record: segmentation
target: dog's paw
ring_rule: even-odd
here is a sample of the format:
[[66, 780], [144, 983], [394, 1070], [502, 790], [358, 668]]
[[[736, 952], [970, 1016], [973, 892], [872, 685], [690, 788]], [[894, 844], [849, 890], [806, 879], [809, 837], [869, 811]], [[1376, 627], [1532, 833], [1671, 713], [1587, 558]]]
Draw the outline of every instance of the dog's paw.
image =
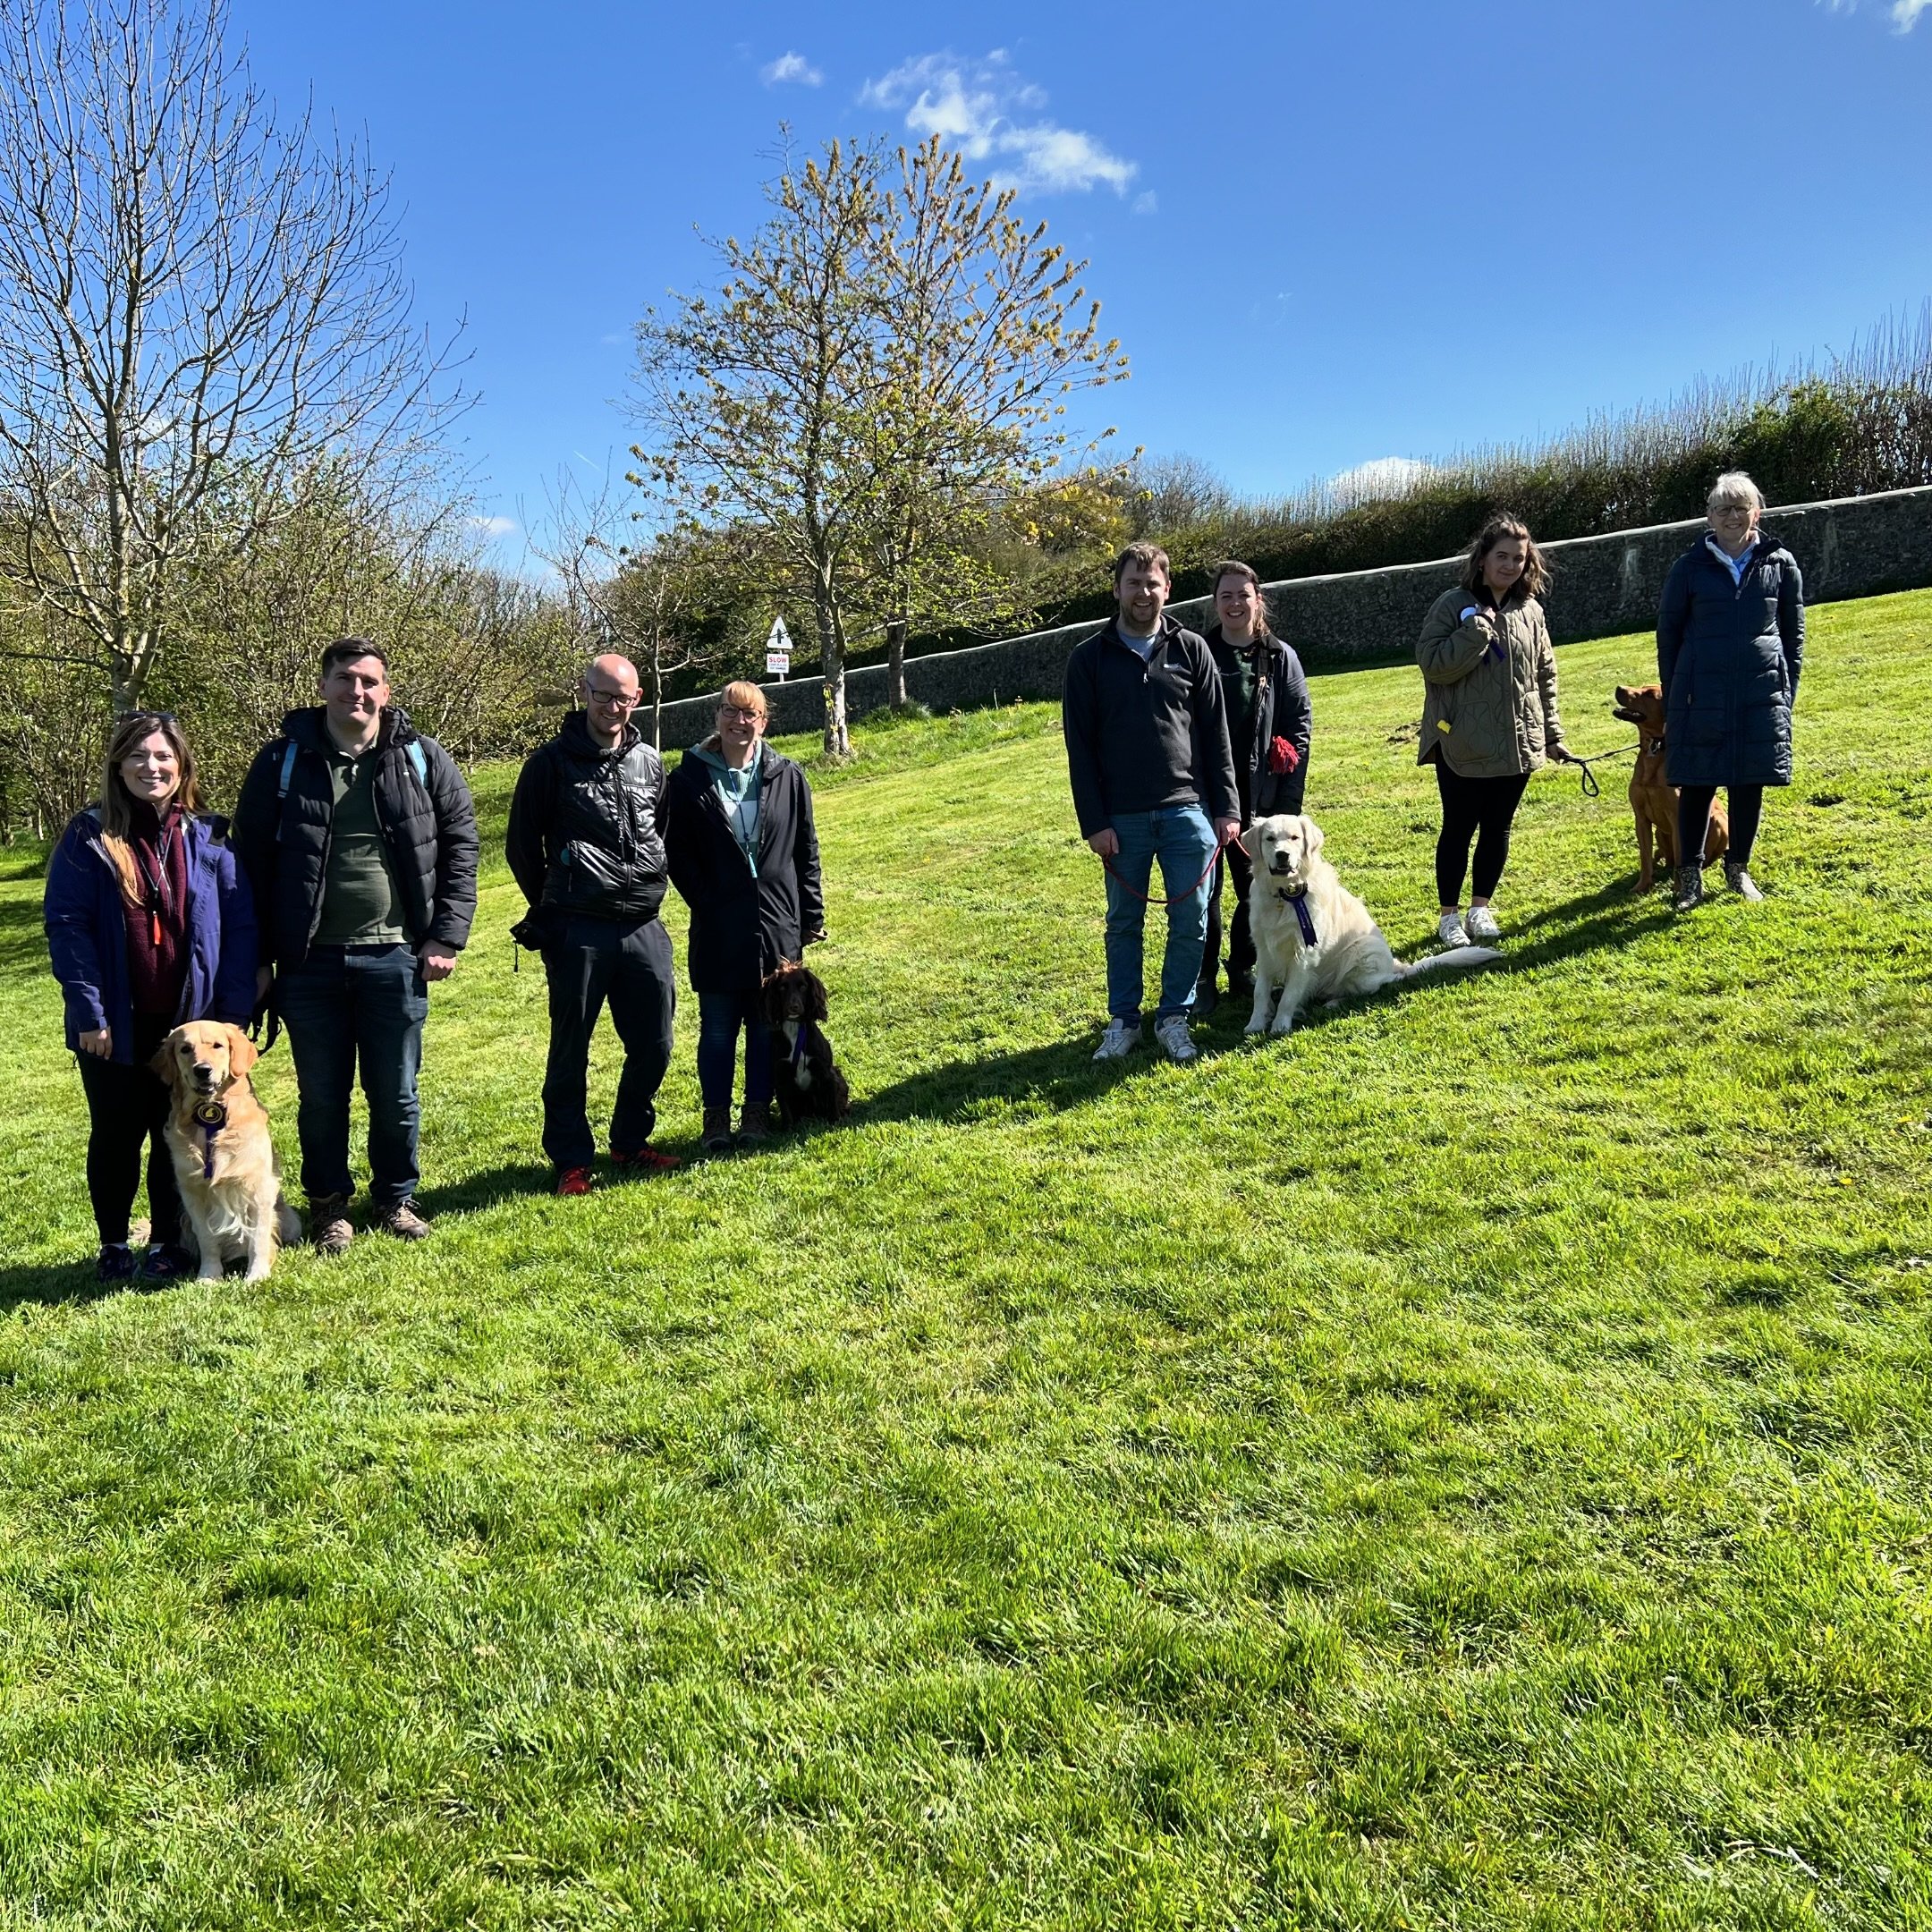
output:
[[1264, 1018], [1250, 1020], [1243, 1029], [1244, 1037], [1258, 1038], [1264, 1036], [1268, 1030], [1268, 1021]]

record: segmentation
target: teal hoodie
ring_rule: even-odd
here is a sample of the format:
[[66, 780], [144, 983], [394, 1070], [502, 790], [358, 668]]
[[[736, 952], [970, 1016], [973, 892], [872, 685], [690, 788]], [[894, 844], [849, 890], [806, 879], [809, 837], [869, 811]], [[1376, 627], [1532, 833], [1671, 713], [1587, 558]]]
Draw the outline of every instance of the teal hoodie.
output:
[[738, 845], [753, 876], [757, 877], [758, 822], [762, 758], [755, 755], [742, 770], [735, 770], [705, 743], [691, 747], [691, 754], [713, 772], [713, 789], [719, 798]]

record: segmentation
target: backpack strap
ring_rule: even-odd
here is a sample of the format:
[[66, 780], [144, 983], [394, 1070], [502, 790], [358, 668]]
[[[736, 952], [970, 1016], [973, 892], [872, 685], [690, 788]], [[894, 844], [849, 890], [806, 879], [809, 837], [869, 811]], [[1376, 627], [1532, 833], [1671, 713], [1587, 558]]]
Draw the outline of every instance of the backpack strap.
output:
[[277, 790], [278, 801], [285, 801], [289, 791], [298, 754], [298, 747], [292, 739], [286, 742], [280, 767]]
[[411, 739], [405, 747], [406, 754], [419, 783], [428, 792], [427, 760], [421, 741], [417, 739]]

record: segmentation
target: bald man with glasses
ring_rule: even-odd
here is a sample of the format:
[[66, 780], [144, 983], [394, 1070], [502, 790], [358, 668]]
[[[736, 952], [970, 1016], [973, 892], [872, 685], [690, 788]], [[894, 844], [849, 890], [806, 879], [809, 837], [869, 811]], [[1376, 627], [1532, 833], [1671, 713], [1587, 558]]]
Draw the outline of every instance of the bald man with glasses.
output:
[[657, 915], [668, 882], [662, 826], [665, 779], [662, 761], [632, 722], [640, 688], [635, 666], [618, 654], [593, 658], [583, 675], [583, 708], [567, 716], [557, 735], [528, 758], [514, 791], [506, 840], [507, 860], [530, 909], [518, 936], [538, 945], [548, 981], [550, 1041], [543, 1095], [545, 1150], [556, 1170], [556, 1193], [574, 1197], [591, 1190], [596, 1146], [587, 1111], [588, 1062], [592, 1032], [606, 1003], [625, 1055], [608, 1139], [612, 1165], [622, 1174], [674, 1169], [680, 1162], [648, 1145], [656, 1123], [655, 1099], [671, 1058], [675, 998], [670, 943]]

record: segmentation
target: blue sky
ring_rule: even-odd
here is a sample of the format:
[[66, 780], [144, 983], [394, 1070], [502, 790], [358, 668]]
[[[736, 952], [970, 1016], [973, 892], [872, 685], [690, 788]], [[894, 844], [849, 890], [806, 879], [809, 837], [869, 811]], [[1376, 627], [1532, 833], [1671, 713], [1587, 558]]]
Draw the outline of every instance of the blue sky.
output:
[[1280, 493], [1368, 461], [1535, 436], [1766, 360], [1843, 347], [1886, 314], [1916, 316], [1932, 291], [1932, 0], [1357, 0], [1355, 4], [882, 6], [660, 4], [652, 0], [334, 0], [326, 9], [233, 0], [259, 81], [290, 106], [312, 95], [392, 170], [422, 320], [466, 318], [467, 381], [482, 394], [464, 428], [485, 514], [502, 521], [496, 555], [512, 564], [561, 466], [587, 477], [623, 453], [631, 326], [667, 289], [702, 286], [711, 260], [698, 233], [749, 230], [782, 119], [801, 141], [943, 127], [1079, 256], [1135, 371], [1090, 412], [1152, 453], [1199, 455], [1250, 493]]

